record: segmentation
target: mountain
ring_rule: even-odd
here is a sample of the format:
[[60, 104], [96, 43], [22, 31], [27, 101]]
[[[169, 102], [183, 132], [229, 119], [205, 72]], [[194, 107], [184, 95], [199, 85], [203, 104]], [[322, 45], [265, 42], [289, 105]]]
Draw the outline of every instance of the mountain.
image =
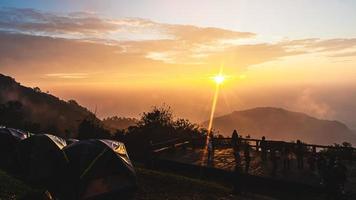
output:
[[[327, 144], [341, 143], [345, 141], [356, 145], [356, 134], [348, 128], [345, 124], [337, 121], [323, 120], [312, 117], [303, 113], [289, 111], [281, 108], [265, 107], [259, 107], [257, 108], [240, 111], [236, 111], [226, 115], [214, 118], [214, 123], [213, 128], [221, 134], [225, 136], [230, 136], [235, 128], [243, 135], [249, 135], [253, 138], [260, 138], [265, 135], [267, 139], [294, 141], [298, 139], [308, 143]], [[207, 127], [208, 121], [202, 123], [203, 126]]]
[[112, 116], [114, 117], [110, 117], [103, 119], [103, 121], [104, 127], [111, 131], [112, 132], [114, 132], [119, 129], [120, 130], [126, 129], [131, 126], [133, 126], [137, 124], [138, 120], [134, 118], [130, 118], [122, 117]]
[[0, 104], [2, 111], [0, 114], [0, 125], [17, 126], [15, 127], [35, 131], [40, 131], [47, 132], [66, 137], [76, 137], [79, 123], [88, 118], [95, 120], [98, 120], [93, 113], [81, 106], [72, 99], [67, 102], [47, 93], [42, 92], [39, 88], [31, 88], [23, 86], [10, 77], [0, 74]]

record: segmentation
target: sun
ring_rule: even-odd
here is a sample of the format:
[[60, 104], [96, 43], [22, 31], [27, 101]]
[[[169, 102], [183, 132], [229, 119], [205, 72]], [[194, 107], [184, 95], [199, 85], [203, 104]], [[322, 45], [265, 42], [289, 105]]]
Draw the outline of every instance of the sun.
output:
[[225, 78], [226, 77], [220, 74], [218, 76], [217, 74], [214, 78], [214, 81], [218, 84], [222, 84], [224, 82]]

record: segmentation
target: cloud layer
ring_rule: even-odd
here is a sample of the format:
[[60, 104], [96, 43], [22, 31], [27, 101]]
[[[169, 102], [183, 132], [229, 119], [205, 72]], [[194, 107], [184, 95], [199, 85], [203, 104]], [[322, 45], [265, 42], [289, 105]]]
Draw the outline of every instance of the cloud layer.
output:
[[[298, 82], [303, 82], [301, 71], [310, 68], [310, 79], [317, 81], [326, 77], [321, 77], [324, 71], [329, 71], [341, 74], [338, 79], [352, 83], [356, 81], [344, 77], [352, 77], [352, 64], [356, 64], [356, 38], [335, 38], [325, 39], [315, 38], [293, 39], [282, 39], [278, 41], [260, 41], [256, 33], [190, 25], [170, 24], [155, 22], [147, 19], [133, 18], [114, 19], [101, 16], [95, 13], [82, 12], [72, 13], [51, 13], [30, 9], [2, 8], [0, 12], [0, 72], [11, 75], [23, 82], [52, 88], [79, 85], [83, 88], [101, 85], [111, 87], [116, 84], [125, 84], [130, 88], [150, 87], [156, 90], [168, 89], [168, 93], [174, 97], [172, 101], [176, 101], [181, 94], [181, 90], [173, 91], [172, 81], [179, 80], [174, 87], [179, 88], [183, 86], [197, 87], [201, 75], [216, 73], [217, 69], [221, 64], [225, 65], [225, 71], [238, 77], [255, 66], [267, 66], [271, 69], [258, 69], [247, 77], [255, 75], [257, 85], [267, 85], [267, 79], [262, 78], [271, 75], [271, 80], [281, 79], [280, 83], [285, 83], [294, 78]], [[286, 107], [296, 108], [322, 117], [337, 116], [340, 109], [334, 109], [328, 104], [320, 103], [312, 90], [298, 93], [300, 98], [293, 97]], [[187, 106], [186, 112], [192, 112], [192, 108], [181, 102], [174, 102], [182, 108]], [[164, 102], [162, 95], [156, 95], [151, 102]], [[249, 91], [250, 85], [237, 83], [238, 87], [244, 87]], [[194, 107], [199, 107], [193, 97], [190, 103]], [[204, 93], [199, 88], [191, 94]], [[277, 96], [273, 101], [282, 105]], [[116, 101], [112, 101], [111, 105], [116, 108]], [[346, 65], [348, 70], [343, 72], [345, 68], [337, 69]], [[201, 98], [210, 96], [206, 92]], [[231, 98], [231, 101], [238, 101], [238, 98]], [[258, 98], [259, 103], [267, 102]], [[289, 88], [281, 93], [290, 92]], [[262, 90], [257, 93], [263, 93], [268, 91]], [[89, 97], [88, 104], [93, 100]], [[125, 105], [130, 109], [134, 106]], [[63, 96], [68, 91], [64, 89]], [[240, 107], [235, 102], [231, 104]], [[316, 64], [318, 68], [312, 69]], [[279, 65], [277, 61], [283, 61]], [[246, 82], [250, 81], [248, 77]]]
[[[199, 27], [191, 25], [163, 24], [144, 19], [132, 18], [115, 19], [102, 17], [94, 13], [82, 12], [70, 13], [64, 14], [43, 12], [31, 9], [2, 8], [0, 11], [0, 30], [20, 34], [25, 34], [35, 36], [47, 36], [53, 38], [60, 38], [109, 45], [117, 47], [116, 53], [134, 54], [138, 54], [145, 59], [150, 59], [172, 64], [202, 64], [210, 63], [214, 64], [222, 60], [227, 64], [245, 67], [247, 65], [257, 64], [286, 56], [311, 53], [329, 53], [329, 56], [346, 57], [355, 55], [353, 49], [356, 45], [356, 38], [350, 38], [346, 39], [340, 38], [324, 40], [312, 38], [308, 39], [283, 41], [271, 43], [267, 42], [263, 42], [257, 43], [252, 41], [257, 34], [249, 32], [242, 32], [210, 27]], [[251, 40], [250, 44], [247, 42]]]

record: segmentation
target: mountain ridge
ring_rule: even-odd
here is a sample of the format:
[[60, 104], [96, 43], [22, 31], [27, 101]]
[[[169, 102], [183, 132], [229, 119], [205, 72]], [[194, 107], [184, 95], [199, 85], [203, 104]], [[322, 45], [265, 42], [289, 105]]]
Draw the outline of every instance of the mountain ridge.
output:
[[[330, 120], [320, 119], [301, 112], [290, 111], [284, 108], [270, 107], [258, 107], [239, 111], [234, 111], [228, 114], [220, 116], [214, 118], [214, 123], [213, 128], [223, 136], [231, 136], [232, 131], [236, 129], [243, 135], [249, 135], [254, 138], [258, 138], [265, 136], [270, 139], [285, 140], [294, 140], [301, 139], [301, 140], [309, 143], [326, 144], [341, 143], [345, 141], [356, 145], [356, 135], [348, 126], [341, 122], [336, 120]], [[201, 124], [205, 127], [209, 124], [207, 120]]]
[[[22, 118], [29, 122], [34, 123], [38, 126], [36, 131], [53, 133], [53, 134], [64, 137], [77, 137], [78, 126], [81, 121], [89, 117], [94, 120], [98, 120], [93, 113], [86, 108], [80, 105], [74, 100], [65, 101], [53, 95], [41, 91], [38, 87], [32, 88], [24, 86], [19, 83], [13, 78], [0, 73], [0, 104], [5, 105], [9, 102], [17, 102], [20, 110], [23, 114]], [[10, 116], [3, 116], [2, 121], [3, 120]], [[9, 115], [14, 114], [10, 112]], [[0, 124], [4, 122], [0, 122]]]

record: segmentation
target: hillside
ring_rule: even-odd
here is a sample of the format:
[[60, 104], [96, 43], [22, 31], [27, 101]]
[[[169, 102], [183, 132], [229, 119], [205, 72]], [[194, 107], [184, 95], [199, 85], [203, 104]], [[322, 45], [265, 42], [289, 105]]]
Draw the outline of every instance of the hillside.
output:
[[[242, 111], [236, 111], [226, 115], [214, 118], [214, 129], [220, 132], [220, 134], [227, 136], [231, 136], [232, 131], [236, 129], [243, 135], [249, 135], [254, 138], [258, 138], [265, 136], [269, 139], [284, 140], [288, 141], [300, 139], [305, 142], [311, 143], [324, 144], [342, 143], [342, 142], [346, 141], [356, 145], [356, 135], [344, 124], [337, 121], [322, 120], [307, 115], [303, 113], [293, 112], [281, 108], [263, 107], [256, 108]], [[203, 126], [207, 126], [208, 122], [203, 122]]]
[[[66, 102], [50, 94], [42, 92], [39, 88], [31, 88], [23, 86], [10, 77], [0, 74], [0, 102], [1, 108], [12, 108], [7, 112], [10, 114], [0, 113], [0, 125], [7, 125], [19, 128], [25, 128], [26, 130], [43, 131], [66, 137], [76, 137], [79, 123], [84, 119], [88, 117], [95, 118], [94, 114], [89, 111], [85, 108], [81, 106], [73, 100]], [[25, 121], [21, 125], [20, 121]], [[8, 120], [13, 118], [17, 120]]]

